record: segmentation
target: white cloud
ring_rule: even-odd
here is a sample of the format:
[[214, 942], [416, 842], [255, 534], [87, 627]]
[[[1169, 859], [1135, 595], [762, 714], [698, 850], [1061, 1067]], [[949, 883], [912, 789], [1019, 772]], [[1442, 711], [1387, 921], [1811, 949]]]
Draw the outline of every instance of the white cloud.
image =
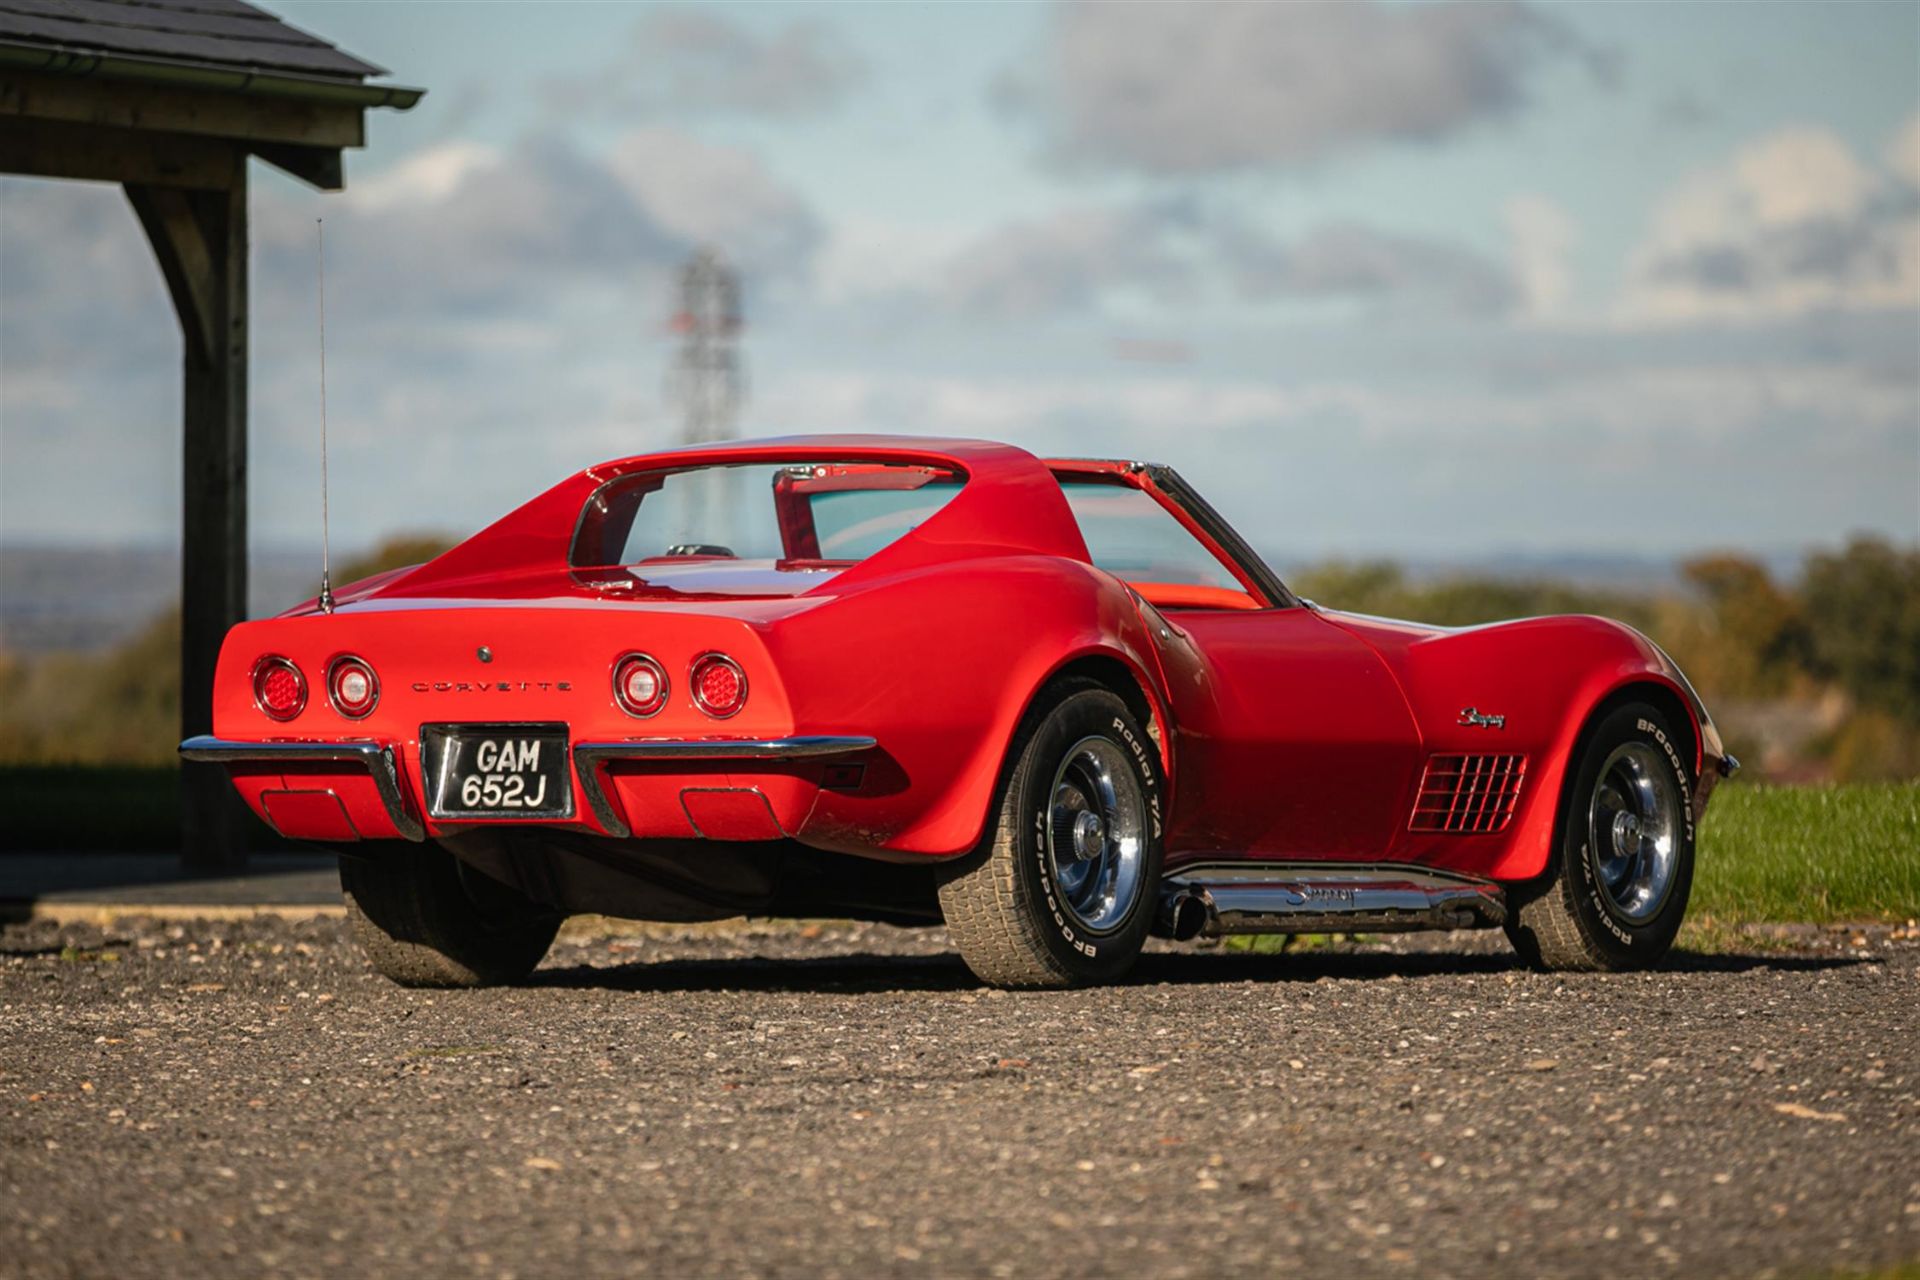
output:
[[1191, 289], [1196, 269], [1183, 239], [1182, 219], [1175, 210], [1144, 205], [1113, 209], [1071, 208], [1042, 219], [1001, 226], [965, 248], [947, 265], [940, 293], [945, 304], [963, 312], [994, 317], [1014, 317], [1093, 308], [1117, 296], [1145, 295], [1164, 303]]
[[1564, 450], [1569, 431], [1596, 451], [1627, 442], [1654, 446], [1683, 439], [1722, 444], [1764, 418], [1814, 415], [1847, 423], [1863, 433], [1899, 432], [1920, 417], [1920, 388], [1844, 366], [1799, 363], [1758, 369], [1742, 363], [1596, 369], [1568, 374], [1526, 387], [1475, 385], [1441, 387], [1352, 381], [1276, 382], [1183, 375], [1144, 375], [1101, 378], [979, 378], [840, 372], [795, 375], [766, 390], [781, 419], [808, 430], [882, 430], [883, 424], [910, 421], [927, 434], [1029, 439], [1083, 421], [1174, 435], [1194, 431], [1317, 429], [1334, 423], [1379, 445], [1406, 446], [1443, 443]]
[[483, 143], [459, 140], [429, 146], [409, 154], [385, 170], [355, 182], [343, 198], [355, 208], [374, 210], [443, 201], [477, 176], [500, 166], [505, 161], [499, 149]]
[[1705, 201], [1713, 213], [1726, 214], [1726, 208], [1711, 209], [1714, 200], [1730, 198], [1735, 202], [1734, 216], [1749, 215], [1761, 226], [1787, 226], [1827, 217], [1847, 217], [1858, 211], [1869, 194], [1872, 180], [1844, 143], [1827, 130], [1808, 127], [1785, 129], [1741, 151], [1734, 159], [1733, 193], [1725, 190], [1724, 184], [1709, 180]]
[[108, 185], [0, 177], [0, 541], [53, 534], [108, 539], [178, 529], [181, 337], [162, 277], [125, 194]]
[[1896, 134], [1888, 146], [1885, 158], [1888, 168], [1909, 187], [1920, 189], [1920, 113], [1915, 113]]
[[1842, 139], [1824, 129], [1800, 127], [1780, 131], [1745, 146], [1725, 163], [1693, 174], [1657, 206], [1649, 234], [1631, 258], [1620, 312], [1627, 320], [1660, 323], [1707, 320], [1751, 321], [1822, 311], [1920, 307], [1920, 193], [1899, 174], [1869, 168]]
[[853, 303], [878, 297], [899, 296], [928, 290], [939, 281], [946, 263], [965, 248], [972, 238], [965, 230], [918, 221], [909, 222], [853, 215], [841, 217], [829, 226], [815, 268], [815, 284], [822, 302], [830, 304]]
[[632, 130], [614, 145], [607, 166], [638, 206], [666, 231], [688, 243], [719, 246], [730, 259], [764, 281], [803, 270], [823, 237], [818, 221], [803, 198], [773, 175], [755, 153], [744, 149], [708, 143], [672, 128], [648, 127]]
[[1375, 309], [1387, 308], [1404, 312], [1491, 315], [1506, 312], [1513, 302], [1514, 290], [1505, 268], [1462, 246], [1421, 236], [1392, 233], [1356, 223], [1342, 222], [1319, 227], [1288, 244], [1242, 233], [1229, 238], [1228, 270], [1236, 270], [1241, 296], [1258, 300], [1281, 298], [1356, 300]]
[[1054, 152], [1070, 160], [1173, 174], [1309, 163], [1340, 150], [1386, 141], [1434, 141], [1520, 107], [1530, 74], [1559, 55], [1578, 54], [1600, 69], [1605, 61], [1559, 22], [1515, 0], [1447, 1], [1420, 5], [1361, 3], [1075, 3], [1060, 7], [1042, 57], [1002, 87], [1008, 101], [1039, 114]]
[[1503, 212], [1512, 241], [1512, 275], [1526, 314], [1535, 319], [1552, 319], [1564, 313], [1570, 298], [1572, 285], [1569, 257], [1578, 239], [1578, 228], [1571, 216], [1561, 206], [1540, 195], [1523, 195], [1508, 201]]
[[862, 61], [834, 28], [810, 20], [762, 34], [713, 13], [664, 7], [648, 13], [634, 27], [626, 50], [605, 68], [549, 82], [545, 91], [550, 102], [561, 109], [602, 111], [626, 116], [665, 117], [707, 112], [789, 116], [826, 110], [837, 104], [865, 76]]
[[623, 134], [603, 154], [587, 152], [552, 136], [530, 136], [504, 148], [463, 141], [426, 147], [334, 198], [264, 184], [254, 199], [257, 306], [273, 306], [277, 289], [305, 290], [310, 286], [314, 215], [325, 214], [330, 268], [343, 308], [378, 297], [367, 323], [408, 327], [427, 341], [491, 330], [509, 318], [525, 324], [554, 306], [582, 307], [584, 297], [633, 296], [651, 291], [698, 246], [710, 245], [751, 273], [757, 285], [776, 289], [805, 276], [822, 235], [811, 207], [749, 152], [704, 142], [662, 126]]
[[[0, 177], [0, 329], [5, 332], [8, 364], [41, 371], [95, 354], [94, 331], [100, 313], [170, 313], [165, 284], [130, 204], [119, 189], [108, 186], [86, 187], [73, 183]], [[125, 338], [136, 358], [170, 346], [168, 330], [161, 328], [157, 336], [143, 329], [130, 331]], [[0, 393], [12, 394], [13, 386], [0, 384]]]
[[368, 319], [379, 324], [462, 326], [525, 310], [574, 289], [603, 287], [604, 282], [659, 271], [689, 248], [686, 240], [648, 215], [603, 161], [552, 138], [527, 138], [504, 150], [457, 143], [425, 150], [357, 190], [330, 201], [281, 186], [255, 194], [256, 304], [274, 305], [276, 288], [311, 289], [314, 215], [325, 215], [330, 268], [343, 309], [377, 297], [381, 305]]
[[[748, 154], [706, 145], [654, 129], [593, 153], [538, 135], [501, 148], [462, 142], [427, 148], [331, 197], [263, 176], [253, 190], [252, 474], [256, 536], [269, 540], [309, 531], [316, 395], [314, 217], [326, 217], [329, 369], [338, 530], [346, 546], [396, 524], [465, 527], [600, 455], [631, 451], [660, 440], [663, 325], [672, 308], [672, 272], [703, 242], [750, 264], [756, 293], [804, 281], [819, 234], [812, 210]], [[0, 519], [6, 528], [73, 537], [163, 536], [177, 525], [180, 334], [158, 270], [125, 197], [109, 186], [0, 179], [0, 449]], [[73, 504], [75, 485], [122, 495], [105, 504]]]
[[1512, 547], [1654, 551], [1727, 544], [1774, 548], [1836, 539], [1852, 528], [1874, 527], [1908, 539], [1920, 532], [1920, 511], [1910, 481], [1920, 462], [1920, 384], [1906, 374], [1814, 363], [1599, 363], [1522, 383], [1393, 378], [1273, 381], [1192, 374], [1033, 378], [822, 372], [780, 378], [764, 388], [757, 413], [801, 430], [898, 430], [1004, 439], [1044, 454], [1142, 457], [1177, 465], [1258, 545], [1284, 557], [1369, 553], [1445, 555]]
[[980, 237], [951, 257], [934, 292], [942, 305], [959, 313], [1000, 318], [1126, 310], [1137, 304], [1162, 315], [1169, 305], [1205, 301], [1355, 304], [1370, 312], [1495, 315], [1510, 309], [1515, 293], [1506, 268], [1460, 245], [1349, 222], [1326, 223], [1288, 241], [1246, 216], [1202, 208], [1187, 201], [1158, 201], [1111, 207], [1070, 207], [1047, 217], [1004, 225]]

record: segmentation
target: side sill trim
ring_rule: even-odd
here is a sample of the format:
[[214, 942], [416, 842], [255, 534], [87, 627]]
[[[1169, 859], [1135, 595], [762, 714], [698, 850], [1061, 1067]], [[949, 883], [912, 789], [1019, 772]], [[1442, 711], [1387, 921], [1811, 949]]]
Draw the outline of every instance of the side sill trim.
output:
[[601, 769], [607, 763], [620, 760], [723, 760], [728, 759], [782, 761], [843, 757], [874, 749], [878, 740], [865, 736], [828, 736], [822, 735], [766, 739], [634, 739], [576, 743], [572, 751], [581, 788], [598, 822], [611, 837], [626, 838], [632, 834], [629, 825], [616, 813], [602, 786]]
[[426, 830], [405, 804], [395, 754], [390, 745], [372, 742], [311, 741], [239, 741], [205, 735], [188, 738], [178, 746], [181, 758], [197, 763], [314, 762], [338, 761], [360, 764], [368, 770], [394, 828], [409, 841], [424, 842]]
[[1248, 861], [1191, 864], [1163, 877], [1158, 925], [1163, 935], [1182, 940], [1198, 934], [1213, 937], [1243, 933], [1383, 931], [1492, 927], [1506, 922], [1507, 908], [1504, 891], [1497, 883], [1464, 874], [1411, 864]]

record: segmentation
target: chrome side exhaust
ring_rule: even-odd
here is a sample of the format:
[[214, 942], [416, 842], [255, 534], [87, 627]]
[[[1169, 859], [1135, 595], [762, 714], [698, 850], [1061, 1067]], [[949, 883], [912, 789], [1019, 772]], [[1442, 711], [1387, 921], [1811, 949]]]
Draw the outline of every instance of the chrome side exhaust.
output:
[[1208, 863], [1182, 868], [1163, 879], [1156, 933], [1176, 940], [1247, 933], [1376, 932], [1497, 927], [1506, 921], [1505, 891], [1491, 881], [1410, 865], [1249, 863]]

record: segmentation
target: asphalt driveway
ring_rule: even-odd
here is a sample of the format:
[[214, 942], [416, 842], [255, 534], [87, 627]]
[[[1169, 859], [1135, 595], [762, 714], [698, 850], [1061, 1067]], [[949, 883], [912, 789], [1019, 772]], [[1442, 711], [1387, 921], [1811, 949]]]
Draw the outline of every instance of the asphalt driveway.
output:
[[1920, 946], [1882, 939], [1794, 954], [1692, 957], [1651, 976], [1546, 978], [1517, 968], [1496, 938], [1422, 938], [1381, 949], [1262, 956], [1161, 952], [1124, 988], [1060, 994], [1001, 994], [977, 988], [937, 933], [846, 927], [563, 939], [529, 988], [493, 993], [405, 992], [370, 974], [335, 919], [93, 925], [13, 924], [0, 931], [0, 1265], [8, 1274], [771, 1275], [1823, 1275], [1920, 1259]]

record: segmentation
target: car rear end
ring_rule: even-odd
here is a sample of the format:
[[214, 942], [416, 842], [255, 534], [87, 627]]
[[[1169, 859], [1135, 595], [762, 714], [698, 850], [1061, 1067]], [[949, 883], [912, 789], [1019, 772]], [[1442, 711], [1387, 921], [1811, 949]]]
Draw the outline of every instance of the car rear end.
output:
[[[1029, 453], [983, 442], [824, 438], [716, 445], [610, 462], [574, 475], [427, 564], [342, 590], [332, 612], [308, 605], [231, 631], [216, 676], [214, 734], [182, 744], [187, 759], [225, 763], [250, 806], [285, 836], [334, 844], [396, 839], [426, 842], [545, 830], [549, 845], [618, 841], [627, 848], [585, 852], [632, 860], [644, 841], [787, 841], [825, 853], [886, 860], [949, 856], [973, 846], [1020, 703], [1064, 650], [1097, 644], [1109, 612], [1059, 482]], [[1032, 642], [1039, 617], [1053, 620], [1053, 645]]]
[[388, 602], [246, 623], [229, 634], [216, 677], [215, 734], [183, 744], [184, 756], [227, 764], [243, 799], [270, 825], [288, 838], [334, 843], [450, 836], [483, 824], [543, 825], [612, 838], [778, 839], [803, 829], [820, 787], [856, 784], [873, 741], [832, 726], [799, 724], [768, 653], [764, 631], [780, 613], [807, 606], [789, 599], [683, 606], [619, 602]]

